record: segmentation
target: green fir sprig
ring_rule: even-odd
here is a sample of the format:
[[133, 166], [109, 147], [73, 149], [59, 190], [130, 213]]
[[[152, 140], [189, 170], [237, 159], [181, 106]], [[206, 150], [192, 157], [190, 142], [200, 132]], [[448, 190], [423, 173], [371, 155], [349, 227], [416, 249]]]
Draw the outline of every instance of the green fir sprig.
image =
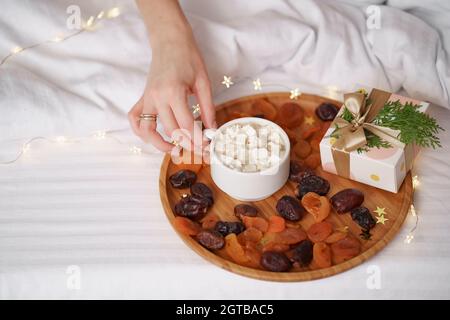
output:
[[[412, 143], [420, 147], [431, 147], [434, 149], [441, 146], [439, 137], [437, 136], [439, 132], [445, 130], [439, 125], [436, 120], [423, 112], [419, 111], [420, 105], [409, 103], [403, 104], [398, 100], [386, 103], [372, 122], [374, 124], [401, 131], [400, 132], [398, 139], [407, 145]], [[367, 144], [363, 147], [357, 149], [358, 153], [366, 152], [373, 148], [391, 148], [392, 145], [366, 129], [364, 131], [366, 138]], [[345, 106], [341, 116], [346, 121], [350, 122], [354, 119], [353, 115]], [[336, 126], [330, 137], [339, 138], [339, 128]]]

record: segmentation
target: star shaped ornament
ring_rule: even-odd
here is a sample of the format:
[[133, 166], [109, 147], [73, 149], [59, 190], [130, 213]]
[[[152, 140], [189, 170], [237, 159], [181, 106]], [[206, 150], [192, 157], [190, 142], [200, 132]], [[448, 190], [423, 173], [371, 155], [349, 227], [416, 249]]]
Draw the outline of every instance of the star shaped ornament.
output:
[[377, 206], [376, 210], [373, 211], [378, 214], [378, 216], [386, 215], [387, 213], [385, 212], [385, 208], [383, 207], [379, 207]]
[[231, 77], [225, 76], [223, 77], [224, 81], [223, 79], [222, 84], [223, 84], [228, 88], [232, 85], [234, 84], [231, 79]]
[[290, 91], [290, 99], [295, 100], [299, 99], [298, 98], [301, 94], [298, 88], [294, 88], [294, 89]]
[[258, 78], [254, 80], [253, 81], [254, 90], [259, 91], [263, 90], [262, 89], [262, 87], [261, 82], [259, 78]]
[[376, 217], [377, 221], [376, 223], [378, 224], [382, 224], [384, 225], [386, 221], [390, 220], [386, 218], [385, 219], [384, 215], [383, 215]]
[[311, 116], [306, 116], [304, 122], [305, 120], [305, 123], [309, 125], [313, 125], [315, 121], [313, 117]]

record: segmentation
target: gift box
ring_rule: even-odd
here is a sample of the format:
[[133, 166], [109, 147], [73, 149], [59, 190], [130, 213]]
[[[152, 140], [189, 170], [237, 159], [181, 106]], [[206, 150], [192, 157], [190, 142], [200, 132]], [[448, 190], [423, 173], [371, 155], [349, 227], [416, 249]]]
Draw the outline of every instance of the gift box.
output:
[[[344, 95], [344, 103], [320, 143], [320, 152], [322, 168], [326, 171], [382, 189], [397, 193], [407, 173], [411, 169], [413, 161], [419, 150], [414, 144], [405, 144], [398, 140], [399, 131], [373, 124], [374, 120], [385, 105], [390, 102], [410, 103], [421, 106], [417, 110], [426, 113], [429, 106], [427, 102], [419, 101], [376, 89], [372, 89], [370, 93], [363, 91]], [[388, 147], [379, 146], [370, 148], [367, 139], [369, 135], [374, 135], [389, 143]]]

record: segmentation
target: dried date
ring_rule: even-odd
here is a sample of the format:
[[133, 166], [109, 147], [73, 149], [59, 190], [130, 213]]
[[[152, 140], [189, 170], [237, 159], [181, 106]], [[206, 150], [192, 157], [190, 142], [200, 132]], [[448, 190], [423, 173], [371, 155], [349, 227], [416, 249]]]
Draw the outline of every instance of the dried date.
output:
[[214, 202], [214, 199], [212, 191], [206, 184], [199, 182], [193, 184], [190, 188], [191, 194], [201, 197], [206, 198], [204, 199], [208, 202], [208, 206], [212, 206]]
[[247, 204], [239, 204], [234, 207], [234, 212], [236, 217], [240, 218], [241, 220], [242, 216], [245, 216], [256, 217], [258, 213], [258, 209], [255, 207], [251, 205]]
[[176, 204], [174, 210], [177, 215], [189, 218], [197, 221], [201, 219], [205, 216], [208, 209], [208, 202], [205, 198], [194, 195], [187, 195], [179, 200]]
[[292, 264], [285, 254], [281, 252], [273, 251], [267, 251], [262, 254], [260, 262], [261, 266], [267, 270], [274, 272], [285, 272], [289, 270], [292, 266]]
[[306, 177], [302, 179], [298, 186], [297, 185], [296, 196], [301, 200], [303, 196], [309, 192], [313, 192], [322, 196], [324, 196], [329, 192], [330, 186], [329, 182], [323, 178], [319, 176], [315, 175], [311, 175]]
[[203, 230], [197, 234], [196, 238], [199, 243], [206, 248], [212, 250], [217, 250], [223, 248], [225, 244], [225, 242], [224, 238], [222, 234], [214, 230]]
[[356, 189], [344, 189], [332, 196], [330, 200], [333, 207], [337, 213], [342, 214], [350, 211], [355, 208], [360, 206], [364, 200], [364, 194], [360, 191]]
[[331, 103], [322, 103], [321, 105], [317, 107], [315, 112], [316, 114], [321, 120], [326, 121], [332, 121], [336, 116], [339, 110], [337, 106]]
[[290, 161], [290, 165], [289, 180], [295, 182], [299, 183], [301, 182], [303, 178], [310, 176], [315, 175], [314, 171], [308, 167], [302, 165], [298, 162], [294, 160]]
[[238, 222], [218, 221], [215, 226], [215, 230], [222, 234], [224, 236], [225, 236], [231, 233], [235, 233], [237, 235], [244, 231], [245, 227], [243, 223], [242, 222]]
[[286, 195], [279, 199], [276, 205], [276, 209], [280, 216], [281, 216], [287, 220], [292, 221], [298, 221], [302, 218], [306, 211], [299, 201], [293, 197], [289, 196]]
[[180, 170], [175, 173], [169, 177], [169, 180], [172, 186], [172, 187], [180, 189], [187, 188], [189, 187], [196, 181], [197, 177], [196, 173], [190, 170]]
[[292, 260], [293, 260], [297, 262], [303, 267], [308, 266], [311, 262], [313, 258], [313, 243], [309, 240], [305, 240], [295, 247], [293, 251]]
[[369, 230], [373, 228], [376, 224], [376, 222], [369, 210], [365, 207], [361, 206], [362, 207], [358, 207], [351, 210], [351, 216], [354, 222], [355, 221], [362, 229], [366, 230]]

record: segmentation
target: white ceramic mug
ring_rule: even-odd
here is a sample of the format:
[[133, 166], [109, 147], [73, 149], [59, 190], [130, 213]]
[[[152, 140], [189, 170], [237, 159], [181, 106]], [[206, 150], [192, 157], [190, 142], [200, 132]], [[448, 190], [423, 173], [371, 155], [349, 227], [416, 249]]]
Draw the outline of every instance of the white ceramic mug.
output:
[[[273, 122], [265, 119], [253, 117], [245, 117], [230, 121], [222, 125], [217, 131], [210, 144], [210, 160], [211, 176], [214, 182], [223, 192], [236, 199], [242, 201], [257, 201], [267, 198], [284, 186], [288, 178], [289, 174], [290, 161], [289, 157], [290, 153], [290, 144], [288, 136], [283, 129]], [[263, 126], [269, 125], [279, 131], [280, 135], [285, 147], [285, 151], [279, 162], [275, 165], [267, 169], [256, 172], [243, 172], [232, 169], [223, 164], [215, 152], [215, 138], [219, 132], [223, 132], [229, 126], [235, 124], [255, 124]]]

